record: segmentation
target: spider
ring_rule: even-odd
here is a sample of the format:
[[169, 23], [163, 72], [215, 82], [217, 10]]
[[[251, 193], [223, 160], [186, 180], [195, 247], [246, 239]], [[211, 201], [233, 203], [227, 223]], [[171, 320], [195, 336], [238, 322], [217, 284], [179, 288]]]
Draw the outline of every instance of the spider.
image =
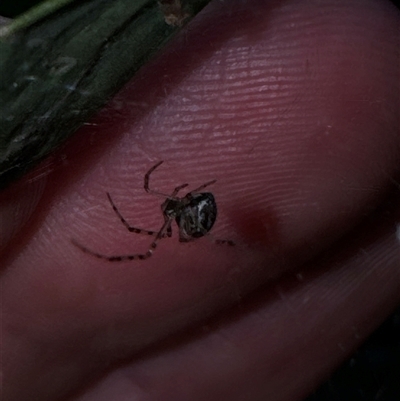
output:
[[[199, 192], [217, 181], [215, 180], [210, 181], [189, 192], [183, 197], [177, 197], [179, 191], [188, 186], [187, 183], [177, 186], [170, 195], [150, 189], [149, 184], [150, 174], [164, 162], [160, 161], [152, 167], [144, 176], [144, 187], [145, 191], [151, 194], [165, 198], [161, 206], [164, 219], [164, 223], [158, 231], [147, 230], [131, 226], [125, 219], [119, 211], [108, 192], [106, 193], [109, 201], [114, 211], [124, 226], [131, 232], [139, 234], [144, 234], [155, 237], [148, 249], [146, 253], [112, 256], [105, 255], [93, 251], [72, 240], [72, 243], [84, 252], [101, 259], [103, 259], [113, 262], [138, 259], [143, 260], [147, 259], [153, 255], [153, 253], [161, 239], [172, 236], [172, 230], [171, 225], [174, 219], [179, 229], [179, 242], [190, 242], [207, 234], [211, 229], [216, 221], [217, 211], [217, 206], [213, 194], [209, 192]], [[219, 244], [235, 245], [233, 241], [229, 240], [218, 239], [214, 241]]]

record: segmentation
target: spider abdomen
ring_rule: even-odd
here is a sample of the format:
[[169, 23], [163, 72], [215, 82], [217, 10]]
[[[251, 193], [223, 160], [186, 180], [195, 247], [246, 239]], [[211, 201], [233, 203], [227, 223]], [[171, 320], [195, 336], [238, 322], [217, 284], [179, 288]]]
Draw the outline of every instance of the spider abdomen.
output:
[[179, 227], [181, 241], [189, 241], [192, 239], [201, 237], [207, 234], [211, 229], [216, 221], [217, 213], [217, 208], [215, 199], [212, 193], [198, 193], [196, 194], [192, 194], [180, 211], [176, 216], [176, 221]]

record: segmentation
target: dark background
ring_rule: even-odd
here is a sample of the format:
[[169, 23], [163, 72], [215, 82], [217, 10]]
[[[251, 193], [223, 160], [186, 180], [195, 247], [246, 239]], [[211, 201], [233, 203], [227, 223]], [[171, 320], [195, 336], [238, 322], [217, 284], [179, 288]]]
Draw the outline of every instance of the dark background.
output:
[[43, 0], [21, 0], [17, 1], [13, 0], [1, 0], [0, 3], [0, 16], [11, 18], [15, 17], [29, 8], [42, 1]]
[[400, 401], [400, 307], [368, 338], [368, 339], [331, 377], [328, 381], [324, 384], [312, 395], [305, 401]]
[[[400, 306], [369, 338], [331, 377], [331, 378], [309, 397], [304, 401], [400, 401]], [[0, 9], [0, 16], [12, 18], [42, 0], [25, 0], [1, 0]], [[400, 0], [391, 0], [399, 8]]]

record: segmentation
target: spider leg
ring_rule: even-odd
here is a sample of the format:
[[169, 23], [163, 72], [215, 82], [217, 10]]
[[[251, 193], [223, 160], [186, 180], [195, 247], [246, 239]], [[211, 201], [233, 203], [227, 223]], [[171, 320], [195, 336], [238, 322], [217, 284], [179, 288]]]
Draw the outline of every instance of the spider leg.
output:
[[159, 196], [166, 198], [168, 198], [171, 196], [170, 195], [157, 191], [150, 189], [149, 184], [150, 175], [151, 175], [153, 171], [163, 163], [163, 161], [160, 161], [151, 168], [150, 169], [145, 175], [144, 180], [144, 187], [145, 191], [154, 195]]
[[173, 219], [165, 215], [164, 214], [164, 219], [165, 223], [169, 222], [169, 223], [166, 227], [166, 233], [164, 233], [162, 238], [165, 238], [165, 236], [171, 237], [172, 235], [172, 228], [171, 223], [173, 220]]
[[210, 181], [206, 183], [191, 191], [190, 193], [195, 193], [199, 192], [203, 189], [210, 185], [214, 184], [216, 181], [217, 180], [214, 180]]
[[[129, 231], [134, 233], [151, 235], [153, 236], [157, 235], [158, 232], [156, 231], [143, 229], [131, 226], [125, 219], [119, 211], [112, 199], [110, 194], [107, 191], [107, 196], [110, 203], [114, 211], [119, 218], [122, 223], [128, 230]], [[165, 234], [163, 238], [166, 236]], [[170, 236], [172, 235], [167, 235]]]
[[150, 258], [153, 254], [153, 253], [157, 246], [159, 240], [165, 236], [165, 231], [169, 229], [172, 221], [171, 219], [167, 219], [157, 234], [155, 239], [150, 245], [146, 253], [131, 254], [125, 255], [106, 255], [95, 252], [83, 246], [72, 238], [71, 242], [85, 253], [89, 254], [100, 259], [103, 259], [112, 262], [117, 262], [131, 260], [144, 260]]
[[235, 246], [236, 245], [234, 241], [230, 240], [222, 239], [217, 239], [215, 240], [214, 240], [216, 244], [220, 245], [221, 244], [232, 246]]
[[154, 195], [162, 197], [172, 199], [170, 198], [175, 198], [178, 192], [182, 189], [188, 186], [188, 184], [183, 184], [175, 188], [172, 194], [170, 195], [158, 191], [152, 190], [149, 186], [149, 181], [151, 173], [159, 166], [164, 162], [162, 160], [155, 165], [145, 174], [144, 181], [144, 187], [145, 191]]
[[187, 184], [183, 184], [175, 188], [171, 195], [168, 197], [172, 198], [176, 196], [180, 190], [188, 186], [189, 184], [185, 183]]

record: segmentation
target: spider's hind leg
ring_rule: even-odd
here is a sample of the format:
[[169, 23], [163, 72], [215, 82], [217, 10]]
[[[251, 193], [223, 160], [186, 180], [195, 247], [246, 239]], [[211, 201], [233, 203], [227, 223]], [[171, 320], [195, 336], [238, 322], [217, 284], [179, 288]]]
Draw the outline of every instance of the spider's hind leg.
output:
[[156, 234], [156, 237], [150, 245], [146, 253], [131, 254], [125, 255], [105, 255], [91, 250], [85, 247], [73, 239], [71, 240], [72, 244], [79, 248], [85, 253], [89, 254], [97, 258], [105, 260], [112, 262], [116, 262], [132, 260], [144, 260], [150, 258], [157, 246], [159, 240], [165, 237], [165, 232], [169, 230], [171, 223], [171, 219], [167, 219], [161, 228]]
[[231, 246], [235, 246], [236, 245], [234, 241], [230, 240], [222, 239], [217, 239], [216, 238], [215, 243], [219, 245], [222, 244]]

